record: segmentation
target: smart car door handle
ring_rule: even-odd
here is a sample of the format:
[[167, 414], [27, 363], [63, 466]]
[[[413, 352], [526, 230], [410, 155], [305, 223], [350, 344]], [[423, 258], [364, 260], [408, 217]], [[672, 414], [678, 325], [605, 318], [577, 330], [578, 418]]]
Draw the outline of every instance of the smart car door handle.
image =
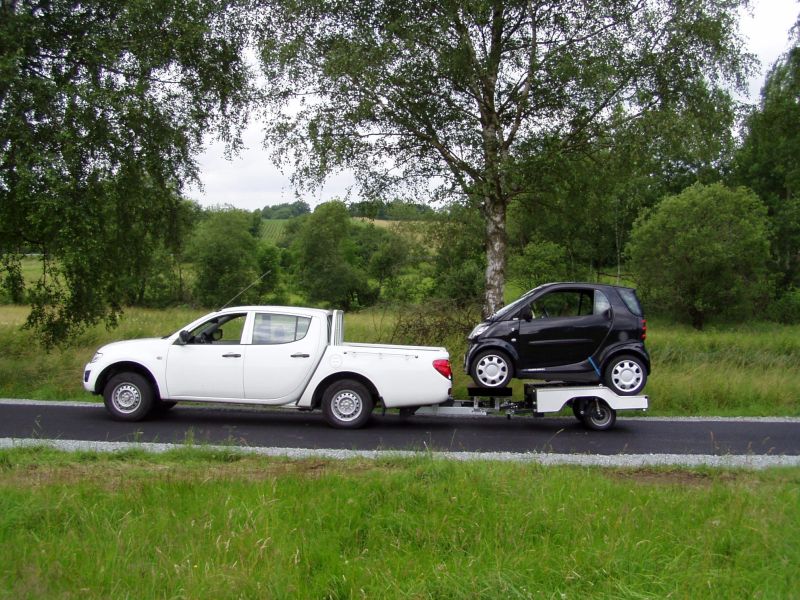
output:
[[293, 358], [306, 358], [310, 357], [310, 355], [305, 353], [296, 353], [290, 356]]
[[222, 355], [223, 358], [240, 358], [241, 356], [241, 354], [237, 353], [230, 353]]

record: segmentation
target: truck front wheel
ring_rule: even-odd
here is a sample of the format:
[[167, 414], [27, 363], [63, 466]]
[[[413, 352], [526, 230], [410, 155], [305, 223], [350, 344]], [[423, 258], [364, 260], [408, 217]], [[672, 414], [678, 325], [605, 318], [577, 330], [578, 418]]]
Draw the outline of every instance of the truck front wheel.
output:
[[322, 400], [322, 410], [326, 420], [331, 427], [353, 429], [362, 427], [369, 419], [374, 406], [372, 395], [363, 384], [352, 380], [342, 380], [333, 383], [325, 390]]
[[104, 402], [107, 409], [114, 419], [125, 421], [139, 421], [143, 419], [151, 412], [155, 401], [152, 386], [146, 378], [137, 373], [123, 372], [111, 377], [106, 384], [104, 390]]

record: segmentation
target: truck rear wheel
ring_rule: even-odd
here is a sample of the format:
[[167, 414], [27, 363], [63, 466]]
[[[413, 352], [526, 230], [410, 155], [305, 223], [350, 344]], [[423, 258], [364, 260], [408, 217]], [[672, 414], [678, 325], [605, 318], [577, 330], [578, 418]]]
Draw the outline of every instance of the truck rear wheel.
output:
[[341, 380], [333, 383], [325, 390], [322, 400], [322, 411], [329, 425], [336, 428], [342, 428], [353, 429], [362, 427], [369, 419], [374, 407], [374, 400], [371, 394], [362, 383], [352, 380]]
[[109, 379], [104, 388], [104, 402], [108, 411], [114, 419], [124, 421], [139, 421], [143, 419], [151, 412], [155, 401], [153, 389], [149, 381], [140, 374], [131, 372], [123, 372], [115, 375]]

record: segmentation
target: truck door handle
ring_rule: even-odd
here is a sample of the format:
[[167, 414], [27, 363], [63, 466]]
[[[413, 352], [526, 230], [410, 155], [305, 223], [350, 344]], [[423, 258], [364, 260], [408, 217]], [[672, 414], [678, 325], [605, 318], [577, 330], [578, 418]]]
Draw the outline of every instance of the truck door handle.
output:
[[230, 353], [222, 355], [223, 358], [240, 358], [241, 356], [241, 354], [237, 353]]
[[296, 353], [291, 355], [292, 358], [309, 358], [310, 356], [309, 354], [303, 353]]

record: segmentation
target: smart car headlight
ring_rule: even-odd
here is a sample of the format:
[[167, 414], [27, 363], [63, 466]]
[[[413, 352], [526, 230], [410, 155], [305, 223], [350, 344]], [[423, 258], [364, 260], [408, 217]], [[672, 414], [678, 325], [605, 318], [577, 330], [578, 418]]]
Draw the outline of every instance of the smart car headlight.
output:
[[483, 333], [489, 328], [489, 324], [483, 323], [476, 326], [469, 335], [467, 338], [471, 340], [479, 336]]

